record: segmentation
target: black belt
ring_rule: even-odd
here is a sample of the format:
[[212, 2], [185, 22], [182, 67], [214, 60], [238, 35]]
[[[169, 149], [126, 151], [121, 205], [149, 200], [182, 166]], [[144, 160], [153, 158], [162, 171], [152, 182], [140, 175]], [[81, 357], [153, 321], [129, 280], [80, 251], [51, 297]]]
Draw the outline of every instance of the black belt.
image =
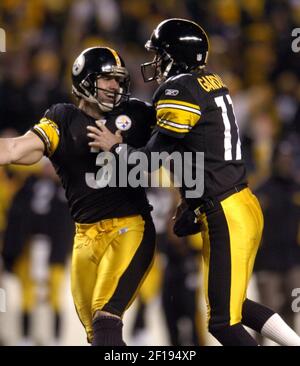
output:
[[198, 217], [199, 216], [203, 213], [220, 206], [220, 202], [222, 201], [233, 194], [237, 193], [248, 187], [247, 183], [243, 183], [238, 185], [237, 185], [232, 188], [229, 190], [221, 194], [214, 197], [212, 197], [204, 198], [200, 205], [194, 211], [195, 215]]

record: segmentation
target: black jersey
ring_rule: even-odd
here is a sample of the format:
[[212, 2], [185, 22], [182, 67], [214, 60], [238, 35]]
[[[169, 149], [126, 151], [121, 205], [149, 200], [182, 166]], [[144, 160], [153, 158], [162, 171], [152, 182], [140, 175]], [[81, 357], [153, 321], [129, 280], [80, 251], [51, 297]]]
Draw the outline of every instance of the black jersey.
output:
[[[50, 108], [40, 122], [33, 127], [32, 131], [40, 137], [45, 145], [45, 155], [49, 156], [65, 189], [72, 217], [77, 223], [92, 223], [103, 219], [126, 216], [144, 213], [149, 210], [149, 205], [143, 188], [129, 188], [107, 187], [99, 188], [95, 183], [95, 178], [99, 168], [96, 164], [99, 151], [90, 148], [88, 144], [90, 140], [87, 136], [87, 125], [95, 125], [95, 119], [89, 116], [72, 104], [57, 104]], [[107, 128], [114, 133], [117, 129], [121, 129], [124, 142], [136, 147], [140, 147], [146, 144], [151, 134], [152, 127], [155, 123], [155, 111], [151, 106], [136, 99], [123, 103], [112, 111], [104, 114], [103, 119]]]
[[218, 75], [206, 72], [199, 74], [182, 74], [169, 79], [159, 87], [154, 96], [154, 102], [157, 112], [157, 128], [159, 132], [178, 139], [178, 149], [182, 152], [204, 152], [204, 193], [202, 198], [207, 197], [217, 196], [240, 184], [246, 183], [246, 175], [245, 166], [242, 158], [238, 127], [235, 117], [232, 102], [227, 88]]

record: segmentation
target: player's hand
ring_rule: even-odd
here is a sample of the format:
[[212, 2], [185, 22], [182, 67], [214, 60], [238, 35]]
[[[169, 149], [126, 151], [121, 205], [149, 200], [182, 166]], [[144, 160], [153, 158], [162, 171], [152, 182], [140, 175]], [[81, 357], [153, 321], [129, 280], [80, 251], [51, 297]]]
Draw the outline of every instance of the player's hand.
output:
[[173, 218], [175, 221], [174, 225], [173, 230], [176, 236], [181, 237], [195, 234], [200, 232], [202, 228], [200, 223], [198, 221], [194, 212], [185, 205], [185, 203], [183, 203], [177, 207], [176, 214]]
[[87, 126], [88, 133], [87, 136], [93, 140], [89, 142], [89, 146], [92, 147], [99, 148], [104, 151], [110, 151], [111, 147], [115, 145], [115, 144], [122, 143], [123, 139], [121, 135], [121, 131], [119, 130], [118, 129], [114, 135], [102, 122], [96, 120], [96, 124], [98, 127], [91, 126]]

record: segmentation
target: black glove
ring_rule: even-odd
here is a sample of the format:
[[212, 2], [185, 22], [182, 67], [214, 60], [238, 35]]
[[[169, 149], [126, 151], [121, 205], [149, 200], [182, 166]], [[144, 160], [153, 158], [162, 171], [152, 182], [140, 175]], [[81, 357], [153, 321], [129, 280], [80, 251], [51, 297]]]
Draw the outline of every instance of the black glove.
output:
[[181, 237], [198, 233], [201, 231], [201, 225], [198, 221], [194, 212], [188, 208], [186, 208], [182, 210], [177, 210], [177, 213], [175, 217], [174, 216], [175, 221], [174, 225], [173, 230], [176, 236]]

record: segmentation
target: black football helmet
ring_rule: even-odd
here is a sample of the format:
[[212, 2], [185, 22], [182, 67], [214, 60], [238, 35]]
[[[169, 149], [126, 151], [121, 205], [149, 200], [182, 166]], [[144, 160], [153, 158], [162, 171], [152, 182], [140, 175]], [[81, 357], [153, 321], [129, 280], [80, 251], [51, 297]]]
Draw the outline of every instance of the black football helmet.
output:
[[209, 46], [208, 38], [205, 32], [199, 25], [192, 21], [176, 18], [168, 19], [160, 23], [153, 32], [149, 40], [145, 43], [145, 48], [149, 51], [155, 52], [156, 54], [153, 61], [142, 64], [141, 67], [142, 74], [145, 82], [156, 80], [160, 83], [164, 81], [169, 77], [182, 73], [190, 72], [196, 69], [205, 67], [207, 61]]
[[[73, 80], [72, 91], [77, 97], [82, 98], [92, 103], [96, 103], [102, 111], [106, 112], [111, 110], [115, 107], [119, 105], [121, 101], [128, 100], [129, 96], [129, 90], [130, 78], [124, 62], [118, 53], [113, 49], [106, 47], [94, 47], [84, 50], [76, 59], [72, 68], [72, 82]], [[120, 87], [118, 92], [114, 92], [114, 98], [112, 103], [109, 103], [101, 101], [98, 95], [98, 90], [103, 90], [104, 92], [111, 93], [110, 91], [97, 87], [97, 79], [102, 76], [110, 76], [115, 77], [119, 80]]]

